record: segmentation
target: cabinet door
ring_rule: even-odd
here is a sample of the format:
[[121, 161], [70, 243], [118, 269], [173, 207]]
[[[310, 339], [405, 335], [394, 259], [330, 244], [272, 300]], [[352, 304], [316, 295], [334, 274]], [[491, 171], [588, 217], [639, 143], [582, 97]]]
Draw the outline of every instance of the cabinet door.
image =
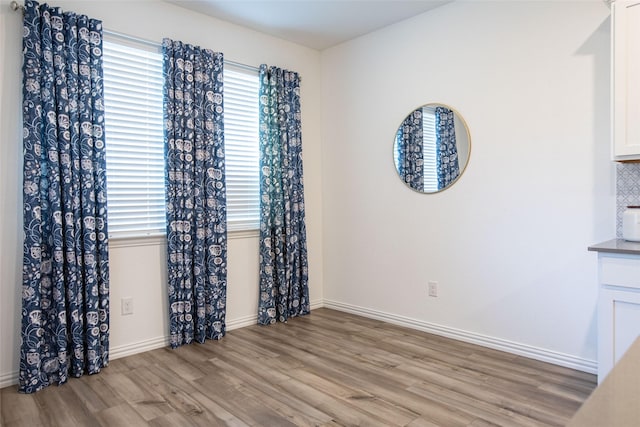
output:
[[599, 331], [598, 338], [598, 382], [600, 383], [616, 363], [640, 334], [640, 292], [636, 290], [603, 286], [600, 290], [598, 314]]
[[613, 150], [614, 160], [635, 160], [640, 159], [640, 0], [615, 0], [612, 5], [612, 48], [613, 56], [612, 60], [613, 68], [612, 72], [613, 118]]

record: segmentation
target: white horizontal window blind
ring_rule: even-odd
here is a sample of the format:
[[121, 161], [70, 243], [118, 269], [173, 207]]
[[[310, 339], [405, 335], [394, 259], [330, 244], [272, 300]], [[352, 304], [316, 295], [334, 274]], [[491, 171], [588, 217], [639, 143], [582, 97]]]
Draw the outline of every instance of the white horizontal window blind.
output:
[[[163, 117], [163, 73], [160, 46], [156, 47], [105, 39], [103, 47], [104, 55], [105, 126], [107, 144], [107, 170], [109, 229], [111, 237], [136, 237], [165, 233], [165, 217]], [[259, 78], [257, 70], [225, 63], [224, 78], [224, 112], [228, 231], [258, 230], [260, 213], [258, 112]]]
[[108, 226], [111, 237], [135, 237], [166, 233], [164, 175], [163, 96], [163, 65], [160, 47], [145, 46], [133, 47], [131, 43], [120, 43], [114, 40], [103, 40], [103, 55], [105, 112], [105, 128], [107, 156]]
[[435, 106], [425, 106], [423, 109], [423, 154], [424, 192], [434, 192], [438, 191], [437, 156], [436, 120], [435, 119]]
[[229, 231], [252, 230], [259, 230], [260, 214], [259, 171], [259, 75], [257, 70], [247, 69], [229, 64], [225, 64], [224, 73], [224, 118], [226, 179], [227, 191], [227, 222]]

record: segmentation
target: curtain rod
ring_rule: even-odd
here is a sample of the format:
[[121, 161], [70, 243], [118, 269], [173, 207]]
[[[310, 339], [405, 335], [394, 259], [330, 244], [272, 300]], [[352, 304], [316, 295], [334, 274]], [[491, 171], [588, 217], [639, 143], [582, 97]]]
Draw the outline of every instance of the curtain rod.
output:
[[[144, 44], [155, 47], [161, 47], [161, 43], [154, 41], [113, 31], [111, 30], [104, 29], [103, 33], [107, 35], [132, 41], [137, 43]], [[235, 67], [257, 72], [259, 71], [259, 67], [257, 67], [237, 62], [224, 59], [224, 63]]]
[[[103, 29], [103, 33], [112, 36], [132, 41], [143, 44], [149, 45], [155, 47], [160, 47], [161, 43], [156, 42], [133, 36], [109, 30]], [[257, 67], [237, 62], [224, 59], [224, 63], [239, 68], [251, 71], [259, 72], [259, 67]], [[13, 11], [17, 11], [19, 10], [24, 13], [25, 7], [14, 0], [10, 4], [10, 6]]]

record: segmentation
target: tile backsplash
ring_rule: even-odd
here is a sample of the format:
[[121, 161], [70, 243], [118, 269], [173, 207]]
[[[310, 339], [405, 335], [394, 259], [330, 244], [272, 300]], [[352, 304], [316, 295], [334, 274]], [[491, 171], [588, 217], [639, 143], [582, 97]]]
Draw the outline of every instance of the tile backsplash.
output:
[[622, 215], [627, 206], [632, 205], [640, 205], [640, 163], [618, 163], [616, 167], [616, 236], [621, 239], [622, 235]]

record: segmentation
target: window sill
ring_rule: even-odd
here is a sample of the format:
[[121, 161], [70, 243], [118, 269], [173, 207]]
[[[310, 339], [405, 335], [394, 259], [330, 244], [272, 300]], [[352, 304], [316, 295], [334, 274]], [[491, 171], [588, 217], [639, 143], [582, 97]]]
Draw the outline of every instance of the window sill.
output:
[[[129, 236], [109, 237], [109, 247], [112, 248], [148, 246], [166, 245], [166, 233], [159, 233], [157, 234], [142, 236]], [[260, 230], [256, 229], [254, 230], [248, 230], [228, 231], [227, 238], [230, 240], [252, 238], [258, 238], [260, 234]]]
[[143, 236], [133, 236], [111, 237], [109, 239], [109, 248], [133, 247], [144, 246], [151, 246], [166, 245], [166, 233], [159, 233], [151, 235]]
[[256, 238], [260, 236], [260, 231], [259, 229], [256, 229], [252, 230], [246, 230], [228, 231], [228, 235], [227, 236], [229, 240], [236, 239], [252, 238]]

